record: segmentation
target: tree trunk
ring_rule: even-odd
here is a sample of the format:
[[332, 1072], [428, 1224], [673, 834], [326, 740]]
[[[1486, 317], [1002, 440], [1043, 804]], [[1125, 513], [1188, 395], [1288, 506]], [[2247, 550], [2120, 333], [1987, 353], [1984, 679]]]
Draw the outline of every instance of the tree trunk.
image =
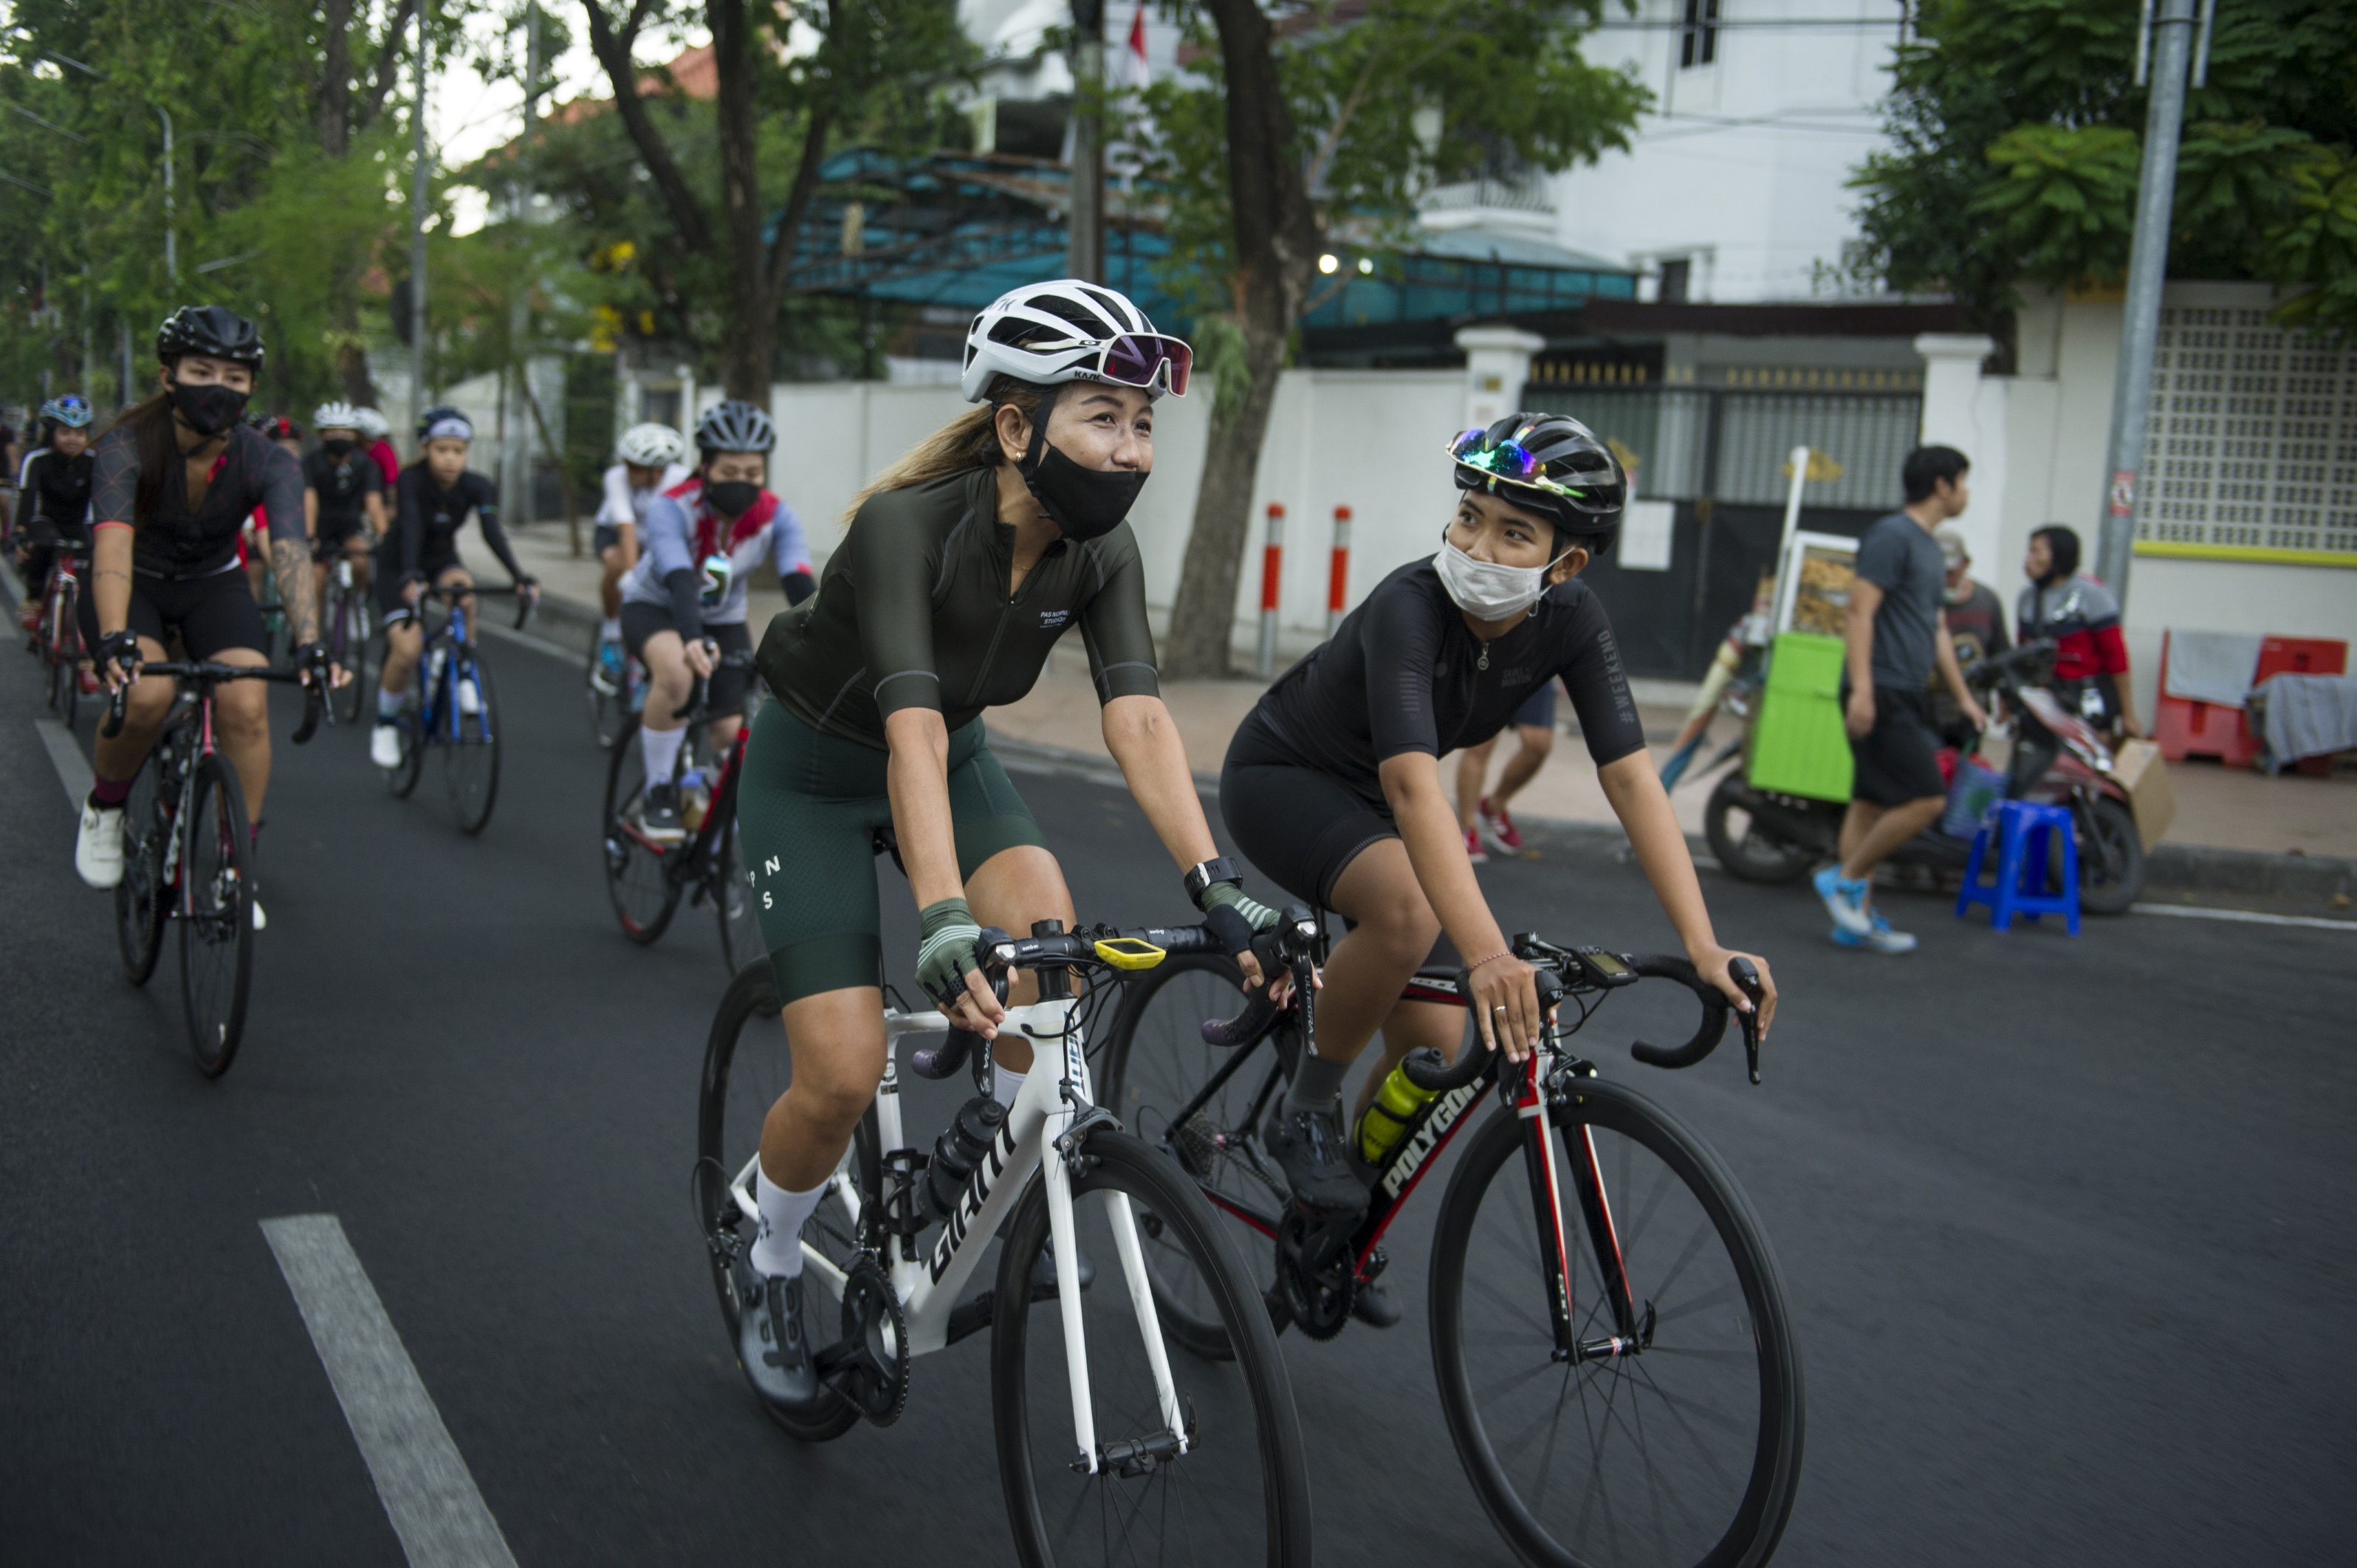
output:
[[777, 301], [770, 287], [761, 232], [764, 215], [759, 190], [754, 46], [746, 0], [709, 0], [707, 14], [717, 69], [716, 114], [726, 253], [728, 264], [732, 329], [721, 344], [722, 378], [727, 396], [769, 406], [776, 343]]
[[350, 122], [351, 73], [348, 38], [353, 0], [323, 0], [320, 9], [322, 69], [314, 106], [315, 126], [321, 146], [330, 157], [342, 158], [348, 150]]
[[1282, 365], [1284, 335], [1248, 335], [1246, 351], [1249, 386], [1242, 401], [1215, 409], [1168, 637], [1160, 658], [1166, 673], [1175, 678], [1214, 679], [1229, 675], [1230, 641], [1241, 570], [1250, 534], [1252, 493]]

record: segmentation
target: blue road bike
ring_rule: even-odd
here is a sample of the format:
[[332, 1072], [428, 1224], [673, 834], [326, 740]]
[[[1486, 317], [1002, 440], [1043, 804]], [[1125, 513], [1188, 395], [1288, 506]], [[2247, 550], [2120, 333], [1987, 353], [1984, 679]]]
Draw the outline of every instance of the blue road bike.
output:
[[500, 735], [493, 686], [475, 640], [464, 601], [470, 597], [513, 596], [519, 599], [518, 629], [527, 623], [537, 597], [536, 589], [511, 585], [502, 588], [457, 584], [425, 587], [419, 604], [421, 618], [427, 601], [439, 601], [447, 610], [440, 624], [426, 633], [416, 686], [401, 714], [402, 759], [386, 776], [394, 796], [407, 799], [422, 778], [427, 751], [439, 751], [448, 796], [459, 831], [469, 836], [479, 835], [489, 824], [496, 800], [500, 773]]

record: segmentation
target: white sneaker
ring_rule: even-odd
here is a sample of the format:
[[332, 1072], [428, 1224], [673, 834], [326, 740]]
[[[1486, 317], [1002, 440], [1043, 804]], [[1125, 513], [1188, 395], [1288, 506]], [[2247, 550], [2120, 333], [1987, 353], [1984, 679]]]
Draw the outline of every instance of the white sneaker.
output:
[[470, 679], [463, 679], [457, 682], [457, 703], [460, 713], [468, 717], [479, 714], [481, 706], [479, 690], [476, 682]]
[[98, 889], [113, 889], [122, 881], [124, 867], [123, 827], [124, 815], [123, 807], [102, 808], [85, 800], [81, 816], [75, 850], [75, 868], [87, 886]]
[[379, 768], [389, 770], [399, 767], [403, 760], [403, 748], [398, 726], [380, 721], [373, 728], [371, 744], [371, 759]]
[[253, 929], [258, 932], [266, 929], [266, 917], [257, 897], [251, 899]]

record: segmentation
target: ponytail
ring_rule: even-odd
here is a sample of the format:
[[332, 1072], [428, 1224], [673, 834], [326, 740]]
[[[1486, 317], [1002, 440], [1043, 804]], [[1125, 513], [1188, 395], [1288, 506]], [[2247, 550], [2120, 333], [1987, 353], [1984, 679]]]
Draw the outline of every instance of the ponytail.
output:
[[881, 492], [909, 489], [981, 467], [996, 467], [1004, 460], [995, 424], [1001, 407], [1013, 406], [1028, 420], [1038, 419], [1046, 388], [1003, 375], [995, 379], [987, 392], [987, 402], [963, 413], [920, 443], [877, 476], [852, 499], [841, 517], [846, 527], [867, 499]]
[[131, 427], [139, 472], [134, 497], [133, 518], [125, 520], [144, 528], [156, 515], [161, 504], [165, 478], [170, 465], [180, 458], [168, 393], [161, 392], [123, 412], [112, 428]]

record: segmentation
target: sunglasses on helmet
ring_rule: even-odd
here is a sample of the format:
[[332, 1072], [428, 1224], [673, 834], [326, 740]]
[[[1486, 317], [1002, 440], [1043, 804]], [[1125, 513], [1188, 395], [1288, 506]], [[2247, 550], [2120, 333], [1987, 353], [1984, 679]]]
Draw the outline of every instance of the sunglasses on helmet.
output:
[[1173, 396], [1185, 396], [1191, 371], [1192, 350], [1183, 339], [1157, 334], [1124, 334], [1101, 344], [1092, 370], [1097, 378], [1110, 383], [1150, 390], [1158, 384]]
[[1569, 500], [1585, 511], [1613, 503], [1610, 490], [1618, 482], [1618, 475], [1609, 473], [1596, 476], [1597, 482], [1572, 485], [1546, 476], [1544, 462], [1512, 436], [1493, 442], [1483, 428], [1463, 430], [1449, 445], [1449, 455], [1458, 465], [1491, 478], [1526, 487]]

